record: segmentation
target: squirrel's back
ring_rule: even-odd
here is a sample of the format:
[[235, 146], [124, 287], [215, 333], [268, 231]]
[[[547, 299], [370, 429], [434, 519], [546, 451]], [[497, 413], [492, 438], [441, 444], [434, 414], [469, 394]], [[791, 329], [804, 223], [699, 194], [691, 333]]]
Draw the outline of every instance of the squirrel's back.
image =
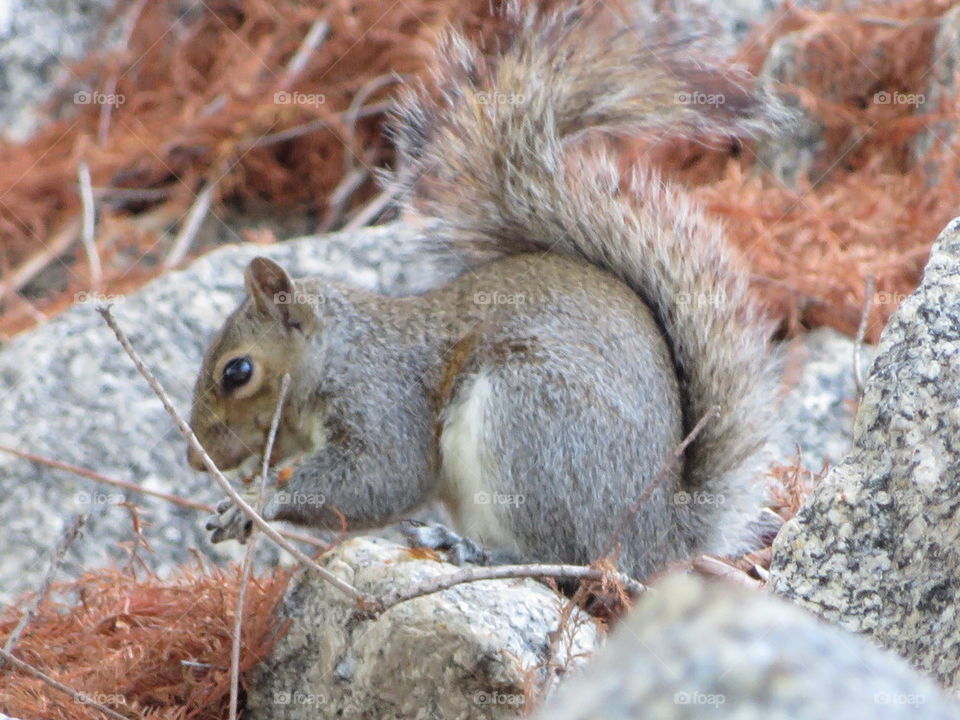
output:
[[491, 62], [458, 35], [447, 40], [438, 74], [442, 93], [412, 92], [399, 106], [394, 131], [400, 159], [394, 181], [407, 185], [410, 212], [431, 219], [432, 238], [470, 262], [524, 253], [554, 253], [591, 264], [619, 279], [647, 304], [666, 341], [679, 386], [683, 433], [688, 433], [709, 415], [684, 451], [680, 502], [692, 504], [677, 515], [699, 547], [727, 549], [756, 507], [758, 456], [771, 426], [775, 383], [767, 343], [770, 329], [750, 300], [744, 273], [732, 262], [720, 225], [706, 218], [682, 190], [641, 169], [622, 179], [615, 159], [602, 151], [578, 149], [576, 145], [589, 131], [749, 134], [769, 128], [784, 115], [780, 105], [765, 92], [749, 89], [741, 77], [725, 69], [713, 69], [686, 55], [687, 47], [675, 37], [656, 38], [657, 29], [611, 29], [601, 10], [583, 11], [578, 7], [546, 17], [512, 10], [517, 27], [512, 44]]

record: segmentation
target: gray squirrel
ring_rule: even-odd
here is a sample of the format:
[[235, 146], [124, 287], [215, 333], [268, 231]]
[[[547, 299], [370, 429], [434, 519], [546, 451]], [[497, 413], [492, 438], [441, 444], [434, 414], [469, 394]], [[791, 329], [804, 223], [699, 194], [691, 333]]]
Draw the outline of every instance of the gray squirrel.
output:
[[[768, 346], [771, 327], [755, 306], [718, 223], [706, 218], [684, 191], [643, 168], [624, 179], [595, 132], [748, 135], [774, 128], [784, 117], [782, 106], [765, 90], [750, 87], [742, 77], [692, 58], [684, 43], [653, 28], [619, 28], [576, 5], [550, 15], [512, 10], [512, 41], [495, 59], [486, 58], [457, 33], [446, 38], [437, 71], [439, 94], [410, 88], [398, 102], [392, 130], [399, 168], [391, 180], [404, 188], [405, 215], [424, 228], [424, 242], [457, 255], [468, 268], [453, 281], [416, 297], [387, 297], [317, 278], [294, 279], [271, 259], [255, 258], [244, 273], [248, 296], [226, 321], [206, 353], [195, 389], [191, 425], [220, 469], [231, 469], [262, 452], [284, 373], [292, 378], [271, 462], [302, 458], [282, 489], [267, 502], [265, 517], [319, 527], [359, 529], [386, 526], [437, 498], [449, 508], [457, 531], [479, 543], [488, 558], [588, 564], [615, 545], [620, 569], [638, 579], [695, 552], [735, 549], [762, 503], [760, 451], [773, 424], [776, 378]], [[214, 541], [245, 535], [227, 511], [210, 524]], [[704, 424], [676, 461], [682, 440], [706, 416]], [[199, 456], [189, 452], [190, 465], [203, 470]]]

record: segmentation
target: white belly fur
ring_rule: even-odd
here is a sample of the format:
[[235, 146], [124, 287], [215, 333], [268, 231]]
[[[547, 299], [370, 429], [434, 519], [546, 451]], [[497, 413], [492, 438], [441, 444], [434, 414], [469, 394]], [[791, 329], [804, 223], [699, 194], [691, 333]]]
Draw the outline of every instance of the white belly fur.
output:
[[488, 411], [492, 398], [493, 386], [488, 376], [481, 372], [463, 385], [446, 409], [440, 440], [442, 472], [449, 496], [454, 500], [459, 532], [487, 547], [516, 551], [516, 545], [504, 522], [502, 514], [510, 511], [509, 507], [493, 502], [497, 498], [490, 490], [501, 486], [493, 476], [495, 466], [483, 441], [485, 425], [490, 422]]

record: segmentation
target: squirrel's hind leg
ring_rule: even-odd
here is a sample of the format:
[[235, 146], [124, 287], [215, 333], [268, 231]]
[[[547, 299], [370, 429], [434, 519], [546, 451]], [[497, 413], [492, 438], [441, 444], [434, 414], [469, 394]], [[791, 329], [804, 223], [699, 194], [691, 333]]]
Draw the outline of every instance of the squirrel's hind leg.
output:
[[621, 347], [595, 351], [593, 342], [574, 345], [555, 338], [564, 330], [551, 327], [551, 333], [519, 339], [498, 338], [478, 349], [476, 370], [462, 379], [444, 413], [440, 439], [442, 482], [458, 530], [490, 549], [527, 558], [533, 562], [587, 564], [597, 560], [613, 545], [620, 545], [620, 569], [639, 578], [675, 558], [671, 481], [654, 490], [622, 530], [625, 509], [642, 494], [680, 438], [681, 422], [672, 367], [663, 362], [645, 362], [643, 339], [620, 338]]

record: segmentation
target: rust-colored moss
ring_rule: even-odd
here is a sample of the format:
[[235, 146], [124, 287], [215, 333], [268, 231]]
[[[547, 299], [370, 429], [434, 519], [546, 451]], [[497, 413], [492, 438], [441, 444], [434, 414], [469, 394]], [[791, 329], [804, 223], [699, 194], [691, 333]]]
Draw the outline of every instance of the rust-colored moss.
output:
[[[232, 632], [240, 572], [235, 566], [227, 570], [182, 571], [174, 580], [139, 579], [115, 570], [92, 571], [76, 581], [55, 586], [52, 596], [72, 598], [59, 603], [47, 598], [14, 649], [15, 656], [96, 701], [130, 717], [146, 717], [211, 719], [226, 717]], [[0, 708], [16, 717], [41, 717], [53, 720], [102, 720], [104, 715], [17, 669], [4, 667], [0, 684]], [[241, 673], [264, 658], [282, 631], [274, 613], [289, 578], [285, 571], [275, 571], [251, 579], [247, 590], [242, 639]], [[18, 603], [0, 612], [0, 643], [19, 621]]]

